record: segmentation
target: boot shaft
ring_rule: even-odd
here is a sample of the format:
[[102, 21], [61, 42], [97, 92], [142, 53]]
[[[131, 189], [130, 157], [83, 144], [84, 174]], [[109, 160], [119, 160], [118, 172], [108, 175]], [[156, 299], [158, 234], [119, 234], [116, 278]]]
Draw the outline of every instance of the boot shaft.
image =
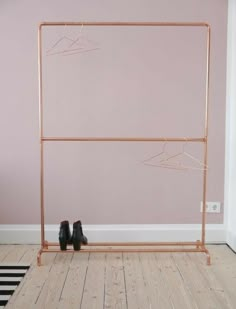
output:
[[[79, 236], [77, 237], [80, 237], [81, 242], [85, 245], [89, 244], [88, 243], [88, 241], [86, 237], [85, 235], [84, 237], [82, 226], [82, 224], [80, 220], [79, 220], [75, 222], [74, 221], [73, 228], [73, 235], [75, 230], [75, 234]], [[72, 237], [73, 239], [73, 236]]]
[[67, 243], [71, 243], [71, 235], [69, 221], [65, 220], [66, 221], [62, 221], [60, 224], [60, 228], [59, 235], [60, 236], [66, 239]]

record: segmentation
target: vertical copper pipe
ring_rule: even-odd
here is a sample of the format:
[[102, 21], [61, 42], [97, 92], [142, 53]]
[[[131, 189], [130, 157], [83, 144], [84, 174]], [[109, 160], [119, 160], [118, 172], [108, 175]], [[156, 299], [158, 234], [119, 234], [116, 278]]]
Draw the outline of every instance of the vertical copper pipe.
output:
[[[209, 90], [210, 70], [210, 26], [208, 26], [207, 29], [207, 53], [206, 74], [206, 85], [205, 114], [205, 129], [204, 133], [205, 137], [204, 150], [204, 166], [207, 167], [208, 165], [208, 123], [209, 103]], [[206, 202], [207, 182], [207, 168], [205, 168], [203, 174], [203, 201], [202, 222], [202, 243], [204, 247], [205, 245], [205, 235], [206, 215]]]
[[39, 26], [38, 33], [38, 69], [39, 91], [39, 121], [40, 153], [40, 199], [41, 221], [41, 244], [43, 248], [45, 240], [44, 218], [44, 162], [43, 157], [44, 159], [43, 148], [43, 139], [42, 141], [43, 135], [43, 105], [42, 84], [42, 36], [41, 32], [42, 28], [43, 27]]

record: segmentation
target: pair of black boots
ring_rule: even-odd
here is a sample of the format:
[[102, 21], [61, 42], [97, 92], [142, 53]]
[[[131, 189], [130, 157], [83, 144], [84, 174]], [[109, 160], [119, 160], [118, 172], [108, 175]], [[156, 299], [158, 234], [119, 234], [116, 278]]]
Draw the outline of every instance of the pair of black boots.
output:
[[79, 251], [81, 247], [81, 242], [83, 245], [87, 245], [88, 243], [87, 237], [83, 235], [82, 225], [81, 221], [74, 222], [73, 225], [73, 231], [72, 236], [70, 230], [69, 221], [65, 220], [60, 223], [59, 239], [60, 247], [61, 250], [67, 250], [67, 244], [72, 244], [74, 249], [74, 250]]

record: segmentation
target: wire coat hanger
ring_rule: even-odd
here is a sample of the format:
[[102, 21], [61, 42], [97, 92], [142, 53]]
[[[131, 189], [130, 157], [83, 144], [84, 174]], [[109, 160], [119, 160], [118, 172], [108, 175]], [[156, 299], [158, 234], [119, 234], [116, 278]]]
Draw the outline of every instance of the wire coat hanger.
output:
[[[80, 53], [88, 52], [90, 51], [99, 49], [99, 47], [96, 47], [94, 42], [86, 38], [83, 38], [81, 34], [83, 29], [83, 24], [82, 24], [78, 35], [77, 38], [73, 39], [65, 35], [65, 27], [63, 36], [56, 41], [51, 48], [46, 51], [46, 55], [48, 56], [61, 55], [66, 56], [75, 54]], [[62, 43], [68, 41], [67, 47], [63, 47], [59, 45], [61, 44], [62, 46]]]
[[54, 55], [59, 53], [63, 53], [63, 51], [58, 52], [57, 50], [57, 52], [53, 52], [53, 50], [55, 50], [60, 43], [64, 41], [62, 40], [66, 40], [71, 42], [71, 44], [75, 41], [66, 35], [65, 34], [66, 26], [65, 24], [64, 28], [62, 37], [61, 37], [54, 43], [52, 47], [51, 47], [46, 51], [46, 55], [49, 56]]
[[[166, 159], [170, 156], [169, 155], [166, 151], [166, 146], [167, 142], [166, 141], [163, 145], [163, 147], [162, 151], [157, 154], [150, 157], [141, 162], [143, 163], [143, 164], [148, 166], [155, 167], [159, 167], [173, 169], [181, 170], [185, 169], [187, 169], [179, 166], [172, 166], [167, 163], [161, 163], [166, 161], [164, 160]], [[159, 157], [160, 157], [158, 162], [156, 163], [151, 163], [152, 160]]]
[[[161, 160], [160, 163], [164, 164], [167, 168], [168, 165], [170, 168], [174, 168], [178, 167], [182, 169], [199, 170], [206, 170], [209, 168], [203, 162], [186, 151], [185, 148], [187, 141], [183, 144], [182, 152], [176, 154]], [[185, 164], [184, 162], [184, 158], [187, 158], [197, 164], [197, 166]], [[172, 160], [175, 159], [178, 158], [183, 159], [180, 161]]]

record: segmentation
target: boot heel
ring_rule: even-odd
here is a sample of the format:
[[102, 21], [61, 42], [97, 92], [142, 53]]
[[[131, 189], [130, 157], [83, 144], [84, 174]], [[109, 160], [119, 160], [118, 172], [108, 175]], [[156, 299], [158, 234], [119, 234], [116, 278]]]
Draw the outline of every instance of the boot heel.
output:
[[73, 248], [75, 251], [79, 251], [81, 249], [81, 245], [80, 241], [79, 241], [76, 239], [74, 239], [73, 242]]
[[63, 238], [59, 238], [60, 248], [60, 249], [64, 251], [67, 250], [67, 243], [65, 239]]

